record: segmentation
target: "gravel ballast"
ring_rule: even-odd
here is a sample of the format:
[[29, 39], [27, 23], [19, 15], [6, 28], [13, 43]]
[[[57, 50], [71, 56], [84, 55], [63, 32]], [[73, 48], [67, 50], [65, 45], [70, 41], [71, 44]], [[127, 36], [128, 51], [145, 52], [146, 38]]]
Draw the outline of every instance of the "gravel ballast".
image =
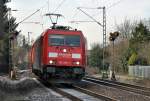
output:
[[128, 92], [128, 91], [115, 88], [106, 86], [104, 85], [99, 85], [87, 82], [84, 82], [84, 86], [82, 86], [82, 87], [95, 92], [105, 95], [118, 100], [121, 101], [150, 101], [150, 97], [148, 96], [146, 96], [138, 94], [132, 92]]

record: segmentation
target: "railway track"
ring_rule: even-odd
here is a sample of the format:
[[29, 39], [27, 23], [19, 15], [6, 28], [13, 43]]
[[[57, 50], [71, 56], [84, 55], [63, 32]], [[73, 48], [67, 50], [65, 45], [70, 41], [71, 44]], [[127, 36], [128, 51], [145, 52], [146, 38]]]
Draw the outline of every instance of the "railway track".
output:
[[77, 97], [70, 94], [66, 92], [65, 92], [57, 87], [52, 85], [48, 82], [44, 81], [40, 79], [37, 80], [39, 81], [46, 87], [53, 90], [54, 91], [59, 94], [69, 99], [72, 99], [72, 101], [84, 101], [82, 100]]
[[93, 96], [102, 100], [103, 101], [117, 101], [117, 99], [114, 99], [104, 95], [100, 94], [97, 93], [86, 89], [82, 88], [78, 86], [73, 86], [74, 88], [75, 89], [79, 91], [87, 94]]
[[71, 100], [72, 101], [117, 101], [117, 100], [101, 94], [96, 93], [80, 87], [78, 86], [73, 86], [69, 87], [71, 86], [67, 87], [69, 86], [62, 87], [54, 85], [52, 85], [48, 82], [47, 82], [40, 80], [39, 80], [43, 85], [50, 89], [51, 89], [57, 93]]
[[83, 101], [83, 100], [75, 96], [64, 91], [63, 90], [56, 87], [51, 87], [49, 88], [56, 92], [67, 98], [71, 99], [73, 101]]
[[113, 87], [128, 91], [140, 94], [146, 96], [150, 96], [150, 88], [146, 88], [141, 86], [134, 85], [123, 83], [112, 81], [107, 80], [99, 79], [92, 77], [87, 76], [82, 80], [84, 80], [92, 82], [103, 85], [111, 87]]

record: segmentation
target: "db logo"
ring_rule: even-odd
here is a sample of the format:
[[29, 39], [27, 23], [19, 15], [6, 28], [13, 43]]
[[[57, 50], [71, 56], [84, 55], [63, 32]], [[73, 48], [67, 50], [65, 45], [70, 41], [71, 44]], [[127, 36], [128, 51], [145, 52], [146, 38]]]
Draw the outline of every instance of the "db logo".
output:
[[57, 54], [61, 57], [71, 57], [71, 54], [63, 53], [62, 53]]

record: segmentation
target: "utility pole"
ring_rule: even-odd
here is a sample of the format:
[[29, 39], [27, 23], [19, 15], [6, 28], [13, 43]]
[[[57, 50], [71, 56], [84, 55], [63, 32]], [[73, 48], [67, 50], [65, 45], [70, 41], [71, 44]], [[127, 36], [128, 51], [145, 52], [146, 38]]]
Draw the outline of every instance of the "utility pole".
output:
[[90, 8], [87, 9], [102, 9], [103, 11], [103, 24], [102, 24], [95, 19], [91, 16], [82, 10], [81, 7], [76, 8], [78, 9], [90, 18], [99, 25], [103, 28], [103, 67], [102, 78], [107, 78], [108, 77], [107, 73], [104, 72], [105, 66], [105, 59], [106, 45], [106, 7]]
[[30, 69], [30, 51], [29, 53], [30, 49], [30, 34], [33, 32], [28, 32], [28, 59], [27, 57], [28, 61], [28, 69]]
[[30, 45], [30, 34], [33, 32], [28, 32], [28, 45]]
[[105, 78], [109, 76], [104, 72], [105, 68], [105, 59], [106, 45], [106, 8], [104, 7], [102, 7], [103, 11], [103, 69], [102, 78]]
[[[12, 65], [13, 67], [12, 58], [13, 53], [12, 46], [12, 42], [10, 36], [9, 38], [9, 75], [11, 78]], [[11, 17], [11, 8], [8, 9], [8, 13], [9, 25], [9, 35], [11, 32], [11, 19], [10, 21]]]
[[14, 51], [16, 36], [20, 33], [16, 31], [14, 33], [12, 30], [12, 26], [11, 15], [11, 11], [19, 11], [17, 10], [11, 10], [11, 8], [9, 8], [8, 11], [9, 26], [9, 76], [11, 79], [15, 79], [16, 78], [15, 73], [15, 66], [14, 55]]
[[15, 44], [17, 35], [21, 32], [16, 31], [12, 31], [14, 32], [11, 32], [10, 39], [11, 45], [10, 49], [11, 47], [11, 60], [12, 64], [10, 68], [10, 78], [12, 79], [16, 79], [16, 74], [15, 61]]

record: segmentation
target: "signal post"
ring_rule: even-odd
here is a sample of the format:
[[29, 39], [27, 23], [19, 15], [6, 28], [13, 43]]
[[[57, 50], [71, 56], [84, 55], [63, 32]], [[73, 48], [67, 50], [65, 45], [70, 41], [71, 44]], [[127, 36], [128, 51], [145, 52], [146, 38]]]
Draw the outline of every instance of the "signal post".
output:
[[114, 43], [115, 39], [119, 36], [119, 32], [113, 32], [115, 33], [110, 33], [109, 39], [112, 43], [112, 49], [113, 47], [112, 56], [112, 64], [110, 69], [111, 71], [110, 76], [111, 80], [116, 81], [115, 73], [114, 60]]

